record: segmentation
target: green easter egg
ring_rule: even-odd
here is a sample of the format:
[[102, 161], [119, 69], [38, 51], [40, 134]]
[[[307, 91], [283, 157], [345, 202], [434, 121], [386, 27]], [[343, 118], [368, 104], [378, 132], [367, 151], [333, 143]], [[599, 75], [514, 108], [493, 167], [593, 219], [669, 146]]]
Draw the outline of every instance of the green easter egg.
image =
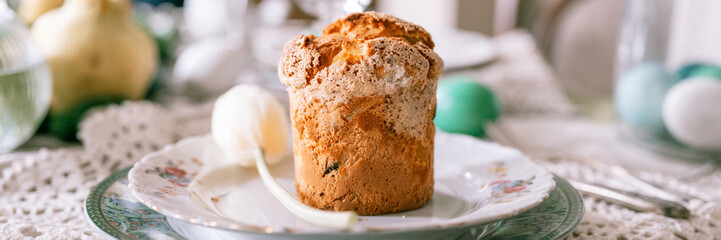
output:
[[677, 74], [679, 80], [693, 77], [697, 77], [701, 76], [710, 77], [721, 81], [721, 67], [712, 64], [698, 63], [691, 63], [693, 64], [688, 64], [684, 66], [679, 69]]
[[676, 75], [678, 80], [681, 80], [689, 77], [693, 71], [703, 66], [705, 64], [699, 63], [692, 63], [684, 65], [677, 70]]
[[474, 136], [481, 137], [485, 135], [484, 126], [485, 124], [498, 118], [500, 114], [500, 110], [498, 102], [493, 92], [485, 86], [465, 78], [455, 78], [446, 80], [439, 83], [437, 95], [437, 103], [436, 116], [434, 120], [437, 127], [442, 130], [447, 132], [468, 134]]

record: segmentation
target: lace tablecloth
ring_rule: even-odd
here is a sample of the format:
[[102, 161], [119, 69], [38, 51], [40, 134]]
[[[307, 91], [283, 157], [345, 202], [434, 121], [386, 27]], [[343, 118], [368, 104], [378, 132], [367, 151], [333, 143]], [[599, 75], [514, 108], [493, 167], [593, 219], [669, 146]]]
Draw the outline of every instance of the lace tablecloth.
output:
[[[625, 166], [638, 176], [650, 182], [661, 185], [686, 197], [693, 216], [687, 220], [678, 220], [651, 213], [639, 213], [589, 197], [584, 198], [586, 213], [580, 225], [568, 238], [573, 239], [597, 238], [602, 239], [716, 239], [721, 238], [721, 193], [716, 186], [721, 186], [721, 172], [710, 164], [685, 162], [656, 155], [645, 150], [630, 146], [619, 138], [613, 125], [595, 123], [573, 117], [574, 109], [555, 84], [553, 75], [536, 52], [528, 35], [520, 33], [512, 33], [497, 38], [501, 56], [494, 64], [475, 74], [498, 93], [504, 106], [504, 118], [492, 126], [490, 133], [492, 139], [518, 148], [530, 154], [542, 153], [573, 154], [592, 156], [597, 159]], [[84, 220], [83, 201], [93, 186], [116, 170], [131, 165], [144, 155], [185, 137], [209, 132], [210, 104], [195, 106], [176, 104], [165, 107], [147, 102], [128, 102], [91, 113], [83, 122], [79, 134], [83, 146], [12, 154], [0, 157], [0, 187], [0, 239], [96, 239], [102, 237]], [[592, 182], [614, 182], [611, 177], [570, 159], [555, 161], [542, 161], [548, 168], [561, 176]]]

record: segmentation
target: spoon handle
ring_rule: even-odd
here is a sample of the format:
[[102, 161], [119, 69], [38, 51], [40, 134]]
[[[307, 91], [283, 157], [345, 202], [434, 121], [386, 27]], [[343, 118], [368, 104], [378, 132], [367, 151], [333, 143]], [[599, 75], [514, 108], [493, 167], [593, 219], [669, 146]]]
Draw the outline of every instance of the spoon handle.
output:
[[568, 180], [571, 185], [585, 195], [596, 197], [618, 205], [626, 207], [633, 210], [644, 212], [652, 212], [664, 215], [669, 217], [685, 219], [690, 216], [690, 211], [686, 208], [678, 203], [648, 196], [637, 193], [622, 191], [605, 187], [596, 186], [571, 180]]

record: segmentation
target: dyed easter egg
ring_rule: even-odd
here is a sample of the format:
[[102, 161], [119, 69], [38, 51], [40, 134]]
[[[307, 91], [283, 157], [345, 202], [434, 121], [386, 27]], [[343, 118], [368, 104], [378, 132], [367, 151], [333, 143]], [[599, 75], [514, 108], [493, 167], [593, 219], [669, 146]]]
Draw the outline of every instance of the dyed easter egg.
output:
[[721, 68], [715, 65], [710, 64], [698, 63], [691, 63], [693, 64], [688, 64], [679, 69], [677, 73], [679, 79], [684, 79], [692, 77], [704, 76], [713, 78], [721, 81]]
[[484, 126], [485, 124], [498, 118], [500, 111], [498, 102], [493, 92], [484, 85], [477, 83], [466, 77], [457, 77], [452, 79], [448, 79], [440, 82], [438, 86], [436, 116], [434, 120], [437, 127], [443, 131], [455, 133], [461, 133], [480, 137], [485, 135]]
[[652, 133], [658, 133], [664, 131], [664, 123], [662, 113], [662, 106], [664, 98], [667, 92], [675, 83], [675, 79], [667, 73], [662, 65], [658, 63], [644, 63], [632, 69], [620, 77], [615, 86], [615, 105], [620, 118], [626, 123], [632, 126], [636, 129]]
[[688, 78], [676, 85], [669, 91], [663, 104], [663, 115], [664, 121], [671, 135], [680, 142], [692, 147], [707, 150], [717, 150], [721, 149], [721, 81], [705, 76]]

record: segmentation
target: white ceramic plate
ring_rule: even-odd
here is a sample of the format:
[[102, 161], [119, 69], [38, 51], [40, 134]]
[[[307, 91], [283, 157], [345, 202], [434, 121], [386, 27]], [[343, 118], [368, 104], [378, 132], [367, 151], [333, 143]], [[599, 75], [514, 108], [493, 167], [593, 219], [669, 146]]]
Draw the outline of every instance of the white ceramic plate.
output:
[[[417, 210], [379, 216], [362, 216], [352, 229], [340, 230], [316, 226], [294, 216], [288, 211], [267, 191], [253, 168], [227, 168], [233, 173], [224, 183], [228, 184], [217, 188], [222, 189], [232, 185], [232, 191], [215, 197], [216, 189], [195, 189], [197, 194], [191, 194], [189, 184], [202, 169], [208, 155], [206, 148], [213, 142], [209, 135], [189, 138], [143, 158], [129, 173], [130, 187], [134, 196], [148, 207], [169, 217], [172, 226], [182, 234], [192, 235], [186, 222], [215, 228], [222, 232], [245, 235], [270, 234], [280, 238], [343, 238], [374, 235], [392, 236], [392, 234], [415, 232], [426, 236], [440, 236], [461, 227], [490, 222], [512, 216], [536, 206], [546, 199], [555, 186], [552, 174], [516, 150], [466, 136], [438, 132], [435, 141], [435, 194], [429, 203]], [[290, 193], [295, 194], [292, 159], [289, 157], [271, 168], [271, 173]]]
[[444, 69], [449, 70], [470, 67], [480, 65], [493, 60], [497, 54], [493, 41], [488, 37], [479, 33], [460, 30], [447, 30], [447, 32], [432, 35], [435, 46], [434, 51], [444, 60]]

